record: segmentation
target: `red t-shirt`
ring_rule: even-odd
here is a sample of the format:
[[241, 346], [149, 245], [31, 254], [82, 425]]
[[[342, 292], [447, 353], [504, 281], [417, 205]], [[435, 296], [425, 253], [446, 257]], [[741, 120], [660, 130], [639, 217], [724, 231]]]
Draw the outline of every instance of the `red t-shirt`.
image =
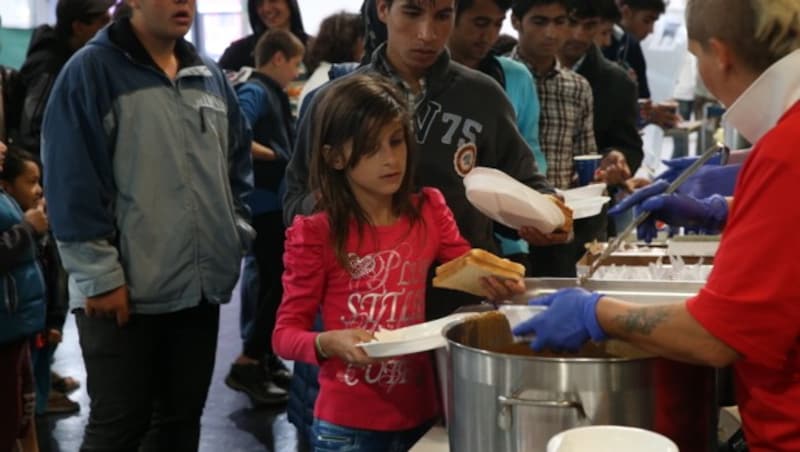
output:
[[800, 190], [800, 102], [785, 114], [776, 126], [757, 143], [741, 171], [734, 194], [734, 201], [714, 264], [714, 268], [706, 285], [695, 298], [689, 300], [687, 306], [690, 314], [711, 333], [743, 356], [735, 365], [737, 399], [743, 420], [746, 439], [751, 452], [800, 451], [800, 202], [794, 197]]
[[433, 367], [429, 352], [397, 357], [364, 367], [349, 365], [336, 357], [318, 363], [311, 324], [321, 308], [324, 330], [360, 328], [373, 332], [378, 328], [393, 329], [425, 322], [425, 293], [428, 270], [434, 261], [446, 262], [469, 251], [470, 246], [460, 234], [442, 194], [437, 189], [425, 188], [419, 196], [423, 196], [422, 219], [411, 228], [408, 218], [401, 218], [393, 225], [376, 227], [376, 234], [368, 233], [359, 241], [354, 222], [346, 248], [354, 268], [352, 276], [337, 262], [331, 240], [328, 216], [321, 213], [306, 217], [296, 217], [288, 230], [284, 256], [285, 270], [283, 277], [284, 292], [273, 336], [273, 349], [284, 358], [322, 365], [319, 374], [320, 390], [314, 412], [319, 419], [347, 427], [383, 431], [403, 430], [414, 427], [436, 416], [439, 411]]

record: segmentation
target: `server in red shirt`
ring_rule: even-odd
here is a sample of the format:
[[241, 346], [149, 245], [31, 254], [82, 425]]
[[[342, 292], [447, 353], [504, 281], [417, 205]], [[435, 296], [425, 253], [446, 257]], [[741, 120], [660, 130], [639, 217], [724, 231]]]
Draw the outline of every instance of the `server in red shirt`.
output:
[[[369, 451], [407, 450], [423, 435], [439, 412], [432, 363], [429, 353], [419, 353], [373, 362], [357, 344], [371, 340], [376, 329], [394, 329], [424, 322], [427, 272], [434, 261], [446, 262], [467, 252], [471, 247], [461, 235], [441, 192], [430, 187], [412, 195], [411, 157], [412, 127], [405, 99], [388, 80], [366, 75], [354, 75], [335, 82], [323, 94], [315, 114], [310, 181], [318, 202], [318, 212], [309, 216], [296, 216], [286, 235], [285, 254], [284, 293], [273, 335], [273, 348], [281, 357], [320, 365], [320, 392], [314, 408], [314, 450], [350, 450]], [[484, 281], [487, 292], [500, 299], [524, 289], [522, 281], [500, 281], [494, 278]], [[317, 313], [321, 313], [324, 333], [313, 332], [312, 327]]]
[[697, 56], [699, 71], [709, 89], [729, 107], [726, 119], [755, 145], [740, 173], [733, 200], [715, 196], [701, 200], [677, 194], [651, 196], [641, 202], [638, 207], [671, 224], [723, 230], [722, 240], [707, 285], [694, 297], [684, 303], [659, 306], [635, 305], [573, 287], [532, 302], [550, 306], [544, 313], [519, 326], [517, 333], [537, 333], [534, 348], [574, 349], [587, 339], [602, 340], [610, 336], [625, 339], [653, 352], [673, 359], [721, 367], [734, 364], [738, 402], [748, 445], [752, 452], [800, 451], [800, 265], [797, 258], [800, 247], [800, 204], [794, 199], [800, 179], [800, 3], [796, 0], [690, 0], [687, 5], [687, 24], [691, 51]]

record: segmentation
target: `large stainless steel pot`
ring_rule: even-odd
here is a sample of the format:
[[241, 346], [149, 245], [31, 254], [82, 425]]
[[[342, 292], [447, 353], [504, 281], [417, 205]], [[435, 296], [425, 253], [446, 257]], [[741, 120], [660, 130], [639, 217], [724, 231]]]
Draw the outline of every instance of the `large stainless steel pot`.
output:
[[554, 358], [521, 356], [482, 350], [470, 342], [475, 336], [465, 333], [463, 323], [449, 325], [444, 332], [449, 348], [437, 351], [446, 407], [451, 452], [545, 452], [548, 439], [557, 433], [576, 426], [610, 424], [634, 426], [656, 431], [669, 437], [679, 445], [681, 452], [710, 452], [716, 450], [717, 411], [714, 390], [714, 369], [687, 365], [655, 357], [601, 358], [560, 357]]

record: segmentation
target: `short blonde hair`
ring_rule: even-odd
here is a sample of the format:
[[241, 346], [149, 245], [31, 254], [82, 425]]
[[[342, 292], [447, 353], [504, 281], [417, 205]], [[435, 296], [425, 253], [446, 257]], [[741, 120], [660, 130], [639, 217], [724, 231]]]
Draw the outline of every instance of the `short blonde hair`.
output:
[[800, 48], [800, 0], [689, 0], [686, 8], [687, 18], [687, 29], [689, 38], [705, 46], [711, 38], [716, 38], [729, 44], [742, 62], [757, 73], [763, 72], [767, 68], [793, 51]]

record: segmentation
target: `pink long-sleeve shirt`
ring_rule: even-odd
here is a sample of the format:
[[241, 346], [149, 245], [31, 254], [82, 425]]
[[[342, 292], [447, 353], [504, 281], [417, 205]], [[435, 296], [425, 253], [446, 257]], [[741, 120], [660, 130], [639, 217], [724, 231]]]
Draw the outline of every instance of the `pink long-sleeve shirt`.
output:
[[336, 357], [319, 362], [316, 352], [312, 327], [316, 314], [321, 311], [324, 330], [360, 328], [373, 332], [379, 328], [394, 329], [424, 322], [426, 281], [429, 268], [435, 261], [446, 262], [469, 251], [470, 245], [460, 234], [452, 214], [440, 191], [426, 187], [418, 196], [422, 197], [422, 220], [412, 226], [408, 218], [402, 218], [392, 225], [375, 227], [372, 234], [369, 227], [360, 241], [354, 224], [346, 246], [353, 271], [348, 273], [337, 261], [332, 244], [328, 217], [324, 212], [305, 217], [297, 216], [288, 230], [284, 256], [285, 270], [283, 277], [284, 293], [273, 335], [273, 349], [284, 358], [320, 365], [320, 391], [315, 407], [315, 417], [339, 425], [355, 428], [383, 431], [401, 430], [415, 427], [437, 415], [439, 410], [433, 367], [429, 352], [400, 356], [363, 367], [348, 364]]

